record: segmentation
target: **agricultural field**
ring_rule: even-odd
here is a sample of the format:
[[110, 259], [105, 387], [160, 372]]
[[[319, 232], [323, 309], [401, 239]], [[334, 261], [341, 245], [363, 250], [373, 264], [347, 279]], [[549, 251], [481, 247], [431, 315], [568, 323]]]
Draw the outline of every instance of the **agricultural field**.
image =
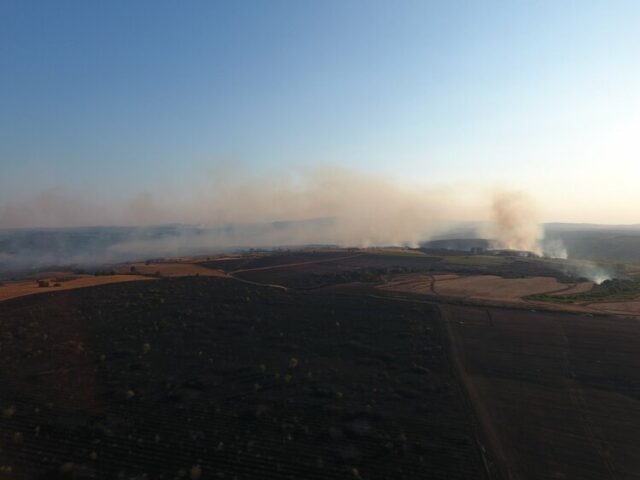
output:
[[540, 296], [552, 298], [598, 295], [603, 287], [627, 293], [628, 283], [597, 286], [540, 263], [510, 259], [491, 266], [447, 261], [442, 257], [401, 251], [329, 250], [253, 253], [245, 256], [148, 261], [114, 266], [130, 274], [78, 276], [86, 282], [101, 280], [106, 284], [76, 288], [44, 287], [28, 280], [42, 295], [27, 294], [0, 302], [0, 355], [7, 368], [0, 371], [0, 470], [9, 479], [46, 478], [306, 478], [380, 479], [633, 478], [639, 467], [634, 435], [640, 427], [638, 397], [640, 357], [636, 352], [640, 330], [633, 316], [638, 302], [598, 302], [587, 305], [531, 300]]
[[453, 353], [483, 429], [485, 440], [495, 455], [503, 478], [538, 479], [546, 478], [587, 479], [615, 478], [620, 479], [638, 478], [640, 470], [640, 444], [636, 441], [640, 426], [640, 356], [636, 347], [640, 341], [640, 327], [636, 320], [613, 317], [455, 306], [440, 306], [452, 337]]
[[218, 269], [223, 268], [228, 274], [252, 282], [278, 284], [292, 288], [318, 288], [339, 283], [346, 284], [357, 282], [375, 284], [390, 280], [392, 276], [413, 273], [419, 273], [427, 275], [491, 275], [517, 279], [541, 276], [556, 278], [558, 282], [575, 284], [576, 280], [561, 269], [547, 263], [506, 257], [446, 255], [442, 256], [422, 254], [418, 251], [388, 253], [380, 249], [365, 249], [339, 253], [335, 251], [321, 252], [297, 253], [265, 255], [255, 258], [202, 262], [200, 265]]
[[0, 301], [23, 296], [52, 292], [91, 287], [113, 283], [119, 283], [146, 280], [150, 278], [139, 275], [133, 275], [121, 274], [119, 275], [100, 276], [86, 275], [45, 276], [40, 280], [23, 280], [0, 283]]
[[[577, 284], [564, 284], [551, 277], [505, 278], [489, 275], [469, 276], [459, 278], [436, 281], [434, 288], [437, 293], [442, 295], [469, 298], [477, 298], [501, 301], [521, 301], [524, 297], [541, 293], [552, 294], [576, 289]], [[586, 282], [588, 287], [590, 282]]]
[[158, 262], [135, 262], [97, 269], [93, 274], [66, 272], [44, 272], [29, 275], [30, 278], [0, 282], [0, 301], [22, 296], [75, 289], [117, 283], [146, 280], [162, 277], [209, 276], [226, 276], [221, 269], [208, 268], [193, 262], [185, 261], [160, 261]]
[[586, 292], [593, 288], [593, 282], [561, 283], [555, 278], [551, 277], [506, 278], [490, 275], [483, 275], [461, 276], [453, 274], [437, 274], [433, 275], [419, 274], [404, 274], [394, 276], [389, 280], [381, 284], [377, 288], [382, 290], [389, 291], [441, 296], [471, 300], [492, 300], [498, 302], [526, 302], [528, 297], [538, 294], [543, 294], [547, 296], [575, 294]]
[[590, 303], [589, 308], [600, 311], [608, 313], [612, 313], [622, 315], [640, 316], [640, 301], [627, 301], [623, 302], [606, 302]]

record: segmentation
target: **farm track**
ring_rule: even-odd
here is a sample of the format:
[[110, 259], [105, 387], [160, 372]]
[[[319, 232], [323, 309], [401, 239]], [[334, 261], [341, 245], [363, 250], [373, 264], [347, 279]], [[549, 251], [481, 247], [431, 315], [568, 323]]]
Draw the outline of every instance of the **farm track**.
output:
[[[508, 457], [503, 449], [499, 434], [495, 430], [490, 417], [483, 405], [472, 381], [467, 374], [462, 359], [464, 357], [463, 344], [453, 335], [448, 311], [441, 307], [439, 311], [447, 332], [449, 342], [450, 354], [456, 375], [463, 386], [469, 403], [469, 407], [473, 412], [477, 423], [476, 428], [476, 437], [481, 449], [487, 474], [492, 478], [509, 480], [513, 478]], [[491, 313], [487, 310], [488, 323], [492, 324]]]

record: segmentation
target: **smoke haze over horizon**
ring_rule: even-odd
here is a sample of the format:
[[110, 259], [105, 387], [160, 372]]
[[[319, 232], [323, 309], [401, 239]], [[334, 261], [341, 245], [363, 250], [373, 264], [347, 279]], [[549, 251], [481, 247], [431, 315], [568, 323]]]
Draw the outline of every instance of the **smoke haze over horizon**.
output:
[[[9, 0], [0, 7], [0, 27], [5, 75], [0, 75], [0, 226], [142, 225], [172, 222], [209, 225], [230, 222], [289, 220], [339, 214], [349, 219], [343, 238], [377, 242], [394, 236], [387, 228], [374, 229], [372, 224], [393, 225], [409, 243], [423, 233], [415, 225], [445, 216], [450, 220], [488, 220], [492, 191], [504, 189], [527, 192], [537, 203], [539, 222], [639, 223], [640, 123], [639, 3], [630, 1], [570, 3], [545, 2], [513, 3], [400, 2], [396, 3], [344, 2], [204, 2], [191, 5], [152, 2], [88, 4], [74, 2], [30, 7], [23, 2]], [[344, 172], [330, 179], [333, 164]]]
[[[554, 258], [568, 258], [567, 248], [561, 238], [545, 238], [539, 199], [522, 190], [463, 185], [457, 188], [416, 182], [330, 165], [315, 168], [295, 169], [260, 175], [235, 169], [223, 172], [211, 179], [205, 179], [188, 191], [169, 187], [165, 192], [145, 190], [122, 200], [107, 196], [99, 203], [100, 194], [60, 189], [48, 189], [29, 199], [0, 203], [0, 228], [28, 228], [91, 227], [103, 225], [117, 225], [133, 227], [115, 238], [100, 239], [74, 252], [63, 235], [50, 237], [53, 242], [49, 252], [41, 246], [30, 253], [20, 245], [19, 235], [11, 240], [9, 250], [23, 252], [12, 257], [1, 251], [0, 264], [30, 265], [60, 263], [100, 263], [145, 258], [213, 252], [222, 249], [293, 246], [315, 244], [348, 247], [386, 246], [413, 246], [455, 230], [462, 221], [476, 226], [475, 236], [490, 239], [492, 248], [523, 250]], [[176, 225], [174, 229], [148, 228], [158, 225]]]
[[[142, 192], [114, 207], [115, 203], [99, 204], [64, 191], [47, 191], [30, 200], [0, 207], [0, 227], [80, 227], [114, 224], [136, 227], [112, 238], [101, 238], [102, 232], [75, 250], [64, 235], [50, 237], [52, 244], [49, 252], [42, 248], [26, 253], [4, 258], [5, 263], [24, 264], [107, 262], [151, 257], [203, 253], [219, 249], [319, 244], [349, 247], [386, 246], [416, 246], [456, 225], [459, 218], [488, 217], [492, 222], [492, 231], [501, 247], [533, 250], [531, 236], [537, 218], [528, 206], [529, 196], [520, 192], [465, 191], [416, 183], [412, 185], [390, 177], [332, 166], [259, 176], [236, 171], [219, 176], [209, 184], [182, 196], [172, 191], [162, 195]], [[193, 225], [166, 230], [144, 228], [159, 224]], [[18, 235], [10, 242], [14, 251], [23, 251]], [[491, 214], [485, 211], [493, 200]]]
[[[199, 226], [210, 234], [189, 241], [212, 246], [326, 243], [349, 246], [412, 245], [441, 234], [459, 221], [491, 223], [482, 234], [495, 240], [497, 246], [565, 255], [566, 246], [543, 237], [541, 222], [639, 223], [640, 191], [635, 184], [640, 174], [640, 66], [635, 45], [640, 43], [636, 21], [640, 10], [635, 2], [573, 4], [458, 4], [447, 2], [400, 2], [396, 4], [331, 1], [314, 4], [291, 2], [203, 2], [191, 6], [142, 2], [125, 6], [118, 3], [41, 5], [35, 10], [12, 0], [0, 7], [0, 38], [7, 47], [2, 62], [9, 74], [0, 76], [0, 228], [63, 227], [117, 225], [141, 227], [172, 224]], [[268, 225], [284, 221], [289, 227], [252, 230], [254, 238], [239, 233], [238, 226]], [[166, 239], [159, 250], [179, 248]], [[142, 248], [133, 238], [127, 248]]]

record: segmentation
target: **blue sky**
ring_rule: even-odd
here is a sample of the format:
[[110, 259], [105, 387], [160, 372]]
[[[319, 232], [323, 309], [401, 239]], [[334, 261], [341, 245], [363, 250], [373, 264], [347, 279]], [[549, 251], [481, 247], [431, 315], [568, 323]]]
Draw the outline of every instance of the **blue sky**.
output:
[[[231, 165], [257, 173], [330, 163], [359, 171], [394, 175], [402, 181], [450, 185], [506, 185], [531, 190], [549, 210], [564, 198], [571, 202], [549, 220], [605, 220], [633, 222], [640, 199], [631, 180], [640, 176], [638, 140], [640, 136], [640, 3], [632, 1], [430, 2], [333, 1], [129, 2], [0, 0], [0, 203], [51, 188], [86, 189], [107, 202], [111, 195], [128, 195], [166, 185], [182, 189]], [[604, 201], [595, 214], [586, 215], [582, 206], [595, 189]]]

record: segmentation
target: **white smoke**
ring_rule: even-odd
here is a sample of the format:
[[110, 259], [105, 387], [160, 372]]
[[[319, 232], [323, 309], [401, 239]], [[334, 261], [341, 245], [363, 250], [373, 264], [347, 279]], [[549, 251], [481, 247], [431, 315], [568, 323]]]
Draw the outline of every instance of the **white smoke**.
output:
[[109, 195], [100, 203], [95, 195], [58, 189], [41, 193], [32, 198], [0, 202], [0, 228], [61, 227], [81, 227], [101, 225], [123, 225], [138, 226], [168, 224], [199, 225], [213, 230], [230, 225], [250, 225], [283, 222], [304, 222], [312, 219], [332, 218], [331, 224], [299, 223], [294, 227], [256, 230], [254, 238], [224, 234], [224, 228], [208, 238], [211, 247], [239, 244], [268, 245], [315, 243], [328, 243], [346, 246], [393, 245], [415, 245], [430, 237], [437, 225], [456, 215], [450, 206], [455, 202], [431, 186], [401, 182], [385, 176], [325, 166], [317, 169], [294, 172], [278, 172], [268, 176], [222, 173], [207, 184], [195, 185], [188, 190], [153, 193], [142, 191], [125, 201]]
[[611, 269], [587, 260], [571, 260], [568, 264], [569, 272], [576, 276], [586, 278], [599, 285], [605, 281], [610, 280], [615, 276]]
[[542, 239], [540, 243], [540, 249], [544, 257], [555, 259], [568, 259], [568, 251], [564, 243], [561, 239]]
[[538, 213], [535, 203], [531, 197], [524, 192], [518, 191], [501, 190], [494, 192], [491, 205], [490, 220], [488, 231], [483, 233], [489, 236], [492, 248], [527, 251], [541, 254], [540, 243], [543, 237], [543, 231], [540, 226]]

